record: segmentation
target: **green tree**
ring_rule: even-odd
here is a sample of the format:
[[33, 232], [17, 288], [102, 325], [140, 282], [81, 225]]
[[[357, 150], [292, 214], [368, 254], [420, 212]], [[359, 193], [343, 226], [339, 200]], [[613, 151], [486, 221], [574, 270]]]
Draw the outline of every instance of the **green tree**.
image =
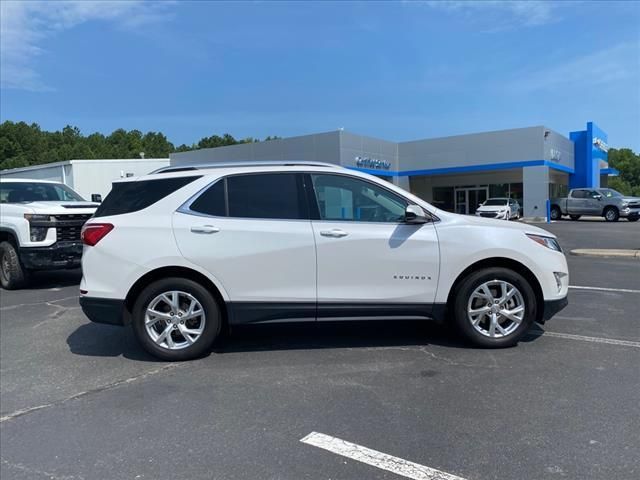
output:
[[[191, 145], [182, 144], [176, 148], [163, 133], [150, 131], [146, 133], [136, 130], [115, 129], [109, 136], [98, 132], [85, 136], [78, 127], [69, 125], [58, 131], [44, 131], [35, 123], [5, 121], [0, 124], [0, 169], [21, 167], [74, 159], [103, 159], [124, 158], [139, 159], [141, 151], [145, 153], [145, 158], [167, 158], [171, 152], [182, 152], [202, 148], [208, 148], [256, 142], [261, 140], [251, 137], [238, 140], [228, 133], [201, 138], [198, 142]], [[264, 140], [271, 140], [279, 137], [268, 137]]]
[[628, 148], [610, 149], [608, 153], [608, 162], [610, 167], [617, 169], [620, 173], [618, 177], [614, 177], [609, 180], [609, 186], [617, 190], [626, 195], [640, 196], [640, 155]]

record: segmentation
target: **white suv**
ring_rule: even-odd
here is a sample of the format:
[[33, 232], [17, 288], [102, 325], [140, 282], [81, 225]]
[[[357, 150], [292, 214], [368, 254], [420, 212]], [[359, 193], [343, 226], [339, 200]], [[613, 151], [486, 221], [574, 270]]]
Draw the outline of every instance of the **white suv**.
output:
[[84, 253], [80, 303], [86, 315], [95, 322], [123, 325], [131, 323], [142, 346], [153, 355], [166, 360], [183, 360], [206, 354], [224, 326], [248, 323], [382, 318], [451, 320], [465, 338], [482, 347], [504, 347], [516, 344], [534, 322], [544, 322], [567, 304], [568, 274], [566, 259], [553, 235], [537, 227], [459, 215], [439, 210], [417, 197], [377, 177], [330, 165], [301, 163], [261, 164], [256, 163], [173, 169], [115, 183], [112, 191], [83, 228]]

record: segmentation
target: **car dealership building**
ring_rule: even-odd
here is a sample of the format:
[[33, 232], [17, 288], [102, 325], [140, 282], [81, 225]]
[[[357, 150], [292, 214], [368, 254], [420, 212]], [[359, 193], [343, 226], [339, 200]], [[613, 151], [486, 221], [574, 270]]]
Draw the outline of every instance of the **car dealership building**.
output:
[[490, 197], [509, 197], [517, 199], [522, 206], [524, 217], [545, 217], [547, 198], [565, 195], [570, 187], [604, 187], [608, 175], [616, 175], [616, 171], [607, 167], [607, 134], [590, 121], [585, 130], [573, 132], [567, 137], [548, 128], [540, 126], [402, 142], [395, 142], [354, 134], [343, 130], [251, 143], [170, 154], [171, 166], [236, 161], [318, 161], [332, 163], [372, 174], [388, 180], [408, 190], [440, 208], [465, 214], [474, 213], [479, 203]]

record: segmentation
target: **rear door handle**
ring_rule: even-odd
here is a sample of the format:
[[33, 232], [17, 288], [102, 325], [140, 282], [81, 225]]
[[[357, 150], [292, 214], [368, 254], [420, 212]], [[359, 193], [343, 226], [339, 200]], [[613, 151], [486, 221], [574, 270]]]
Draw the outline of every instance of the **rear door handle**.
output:
[[320, 231], [320, 235], [327, 237], [339, 238], [344, 237], [348, 235], [348, 233], [343, 230], [339, 229], [332, 229], [330, 230], [326, 230]]
[[216, 233], [220, 231], [220, 228], [213, 226], [209, 225], [206, 225], [202, 226], [194, 226], [190, 228], [190, 231], [194, 233], [205, 234], [211, 234]]

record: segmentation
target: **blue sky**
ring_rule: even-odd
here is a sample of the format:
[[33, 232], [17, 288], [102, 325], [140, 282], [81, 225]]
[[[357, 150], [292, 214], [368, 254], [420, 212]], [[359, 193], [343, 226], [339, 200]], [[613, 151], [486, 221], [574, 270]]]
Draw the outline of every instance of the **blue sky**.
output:
[[116, 128], [162, 131], [176, 144], [194, 142], [204, 136], [228, 132], [237, 137], [288, 136], [339, 129], [398, 141], [543, 124], [564, 134], [584, 127], [591, 119], [608, 132], [610, 145], [640, 150], [640, 2], [416, 2], [376, 3], [245, 2], [1, 2], [1, 120], [36, 122], [49, 131], [72, 123], [88, 134], [97, 131], [109, 133]]

